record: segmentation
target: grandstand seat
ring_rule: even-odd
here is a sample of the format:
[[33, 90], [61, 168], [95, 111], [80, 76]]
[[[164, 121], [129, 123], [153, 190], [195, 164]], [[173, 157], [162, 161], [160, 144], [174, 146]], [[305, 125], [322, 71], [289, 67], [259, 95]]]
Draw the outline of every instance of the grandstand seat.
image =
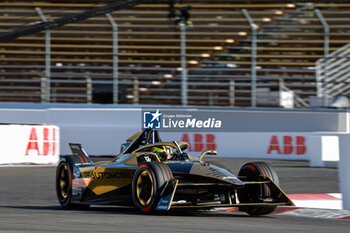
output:
[[[230, 106], [230, 91], [226, 84], [230, 81], [237, 81], [235, 88], [235, 106], [250, 106], [250, 86], [238, 82], [249, 82], [251, 62], [251, 29], [241, 10], [246, 8], [258, 27], [257, 53], [258, 85], [264, 85], [271, 89], [279, 88], [275, 81], [283, 78], [286, 86], [306, 100], [310, 95], [315, 95], [315, 80], [312, 68], [317, 60], [323, 57], [324, 29], [312, 10], [320, 9], [330, 27], [330, 52], [350, 42], [350, 27], [348, 23], [350, 14], [350, 3], [320, 0], [311, 4], [307, 1], [293, 1], [261, 0], [247, 1], [215, 0], [201, 1], [190, 0], [174, 5], [176, 9], [192, 4], [191, 19], [195, 26], [186, 31], [186, 55], [188, 62], [188, 78], [190, 82], [198, 82], [208, 77], [213, 79], [210, 86], [189, 85], [189, 104]], [[175, 89], [180, 88], [181, 74], [180, 65], [181, 61], [179, 28], [167, 19], [168, 11], [167, 1], [163, 0], [159, 3], [141, 4], [129, 9], [110, 13], [118, 24], [119, 48], [118, 61], [121, 81], [126, 83], [128, 103], [151, 104], [155, 102], [166, 104], [181, 104], [181, 96]], [[83, 77], [88, 74], [94, 84], [102, 80], [111, 82], [113, 57], [112, 48], [112, 28], [106, 17], [98, 16], [77, 23], [73, 23], [51, 30], [51, 57], [53, 78], [57, 79], [52, 87], [52, 101], [61, 102], [75, 101], [81, 103], [89, 101], [86, 81]], [[30, 99], [35, 102], [40, 101], [40, 81], [34, 89], [6, 89], [16, 83], [28, 87], [28, 82], [39, 79], [44, 76], [45, 64], [45, 33], [41, 32], [34, 35], [22, 37], [14, 40], [0, 43], [0, 81], [0, 90], [11, 90], [20, 93], [35, 93]], [[46, 0], [38, 2], [16, 1], [16, 5], [9, 1], [0, 2], [0, 33], [5, 32], [41, 21], [34, 8], [39, 6], [47, 18], [51, 20], [101, 6], [115, 1], [89, 1], [79, 2]], [[137, 101], [130, 98], [138, 85], [139, 91]], [[206, 71], [199, 76], [195, 68], [206, 68], [212, 71]], [[29, 101], [25, 97], [19, 94], [13, 101]], [[10, 96], [0, 95], [0, 101], [10, 101]], [[172, 99], [165, 95], [165, 90], [171, 90]], [[149, 84], [153, 81], [161, 82], [161, 87]], [[78, 84], [73, 85], [69, 80], [76, 80]], [[226, 81], [225, 87], [221, 87], [221, 81]], [[135, 79], [141, 82], [134, 85]]]

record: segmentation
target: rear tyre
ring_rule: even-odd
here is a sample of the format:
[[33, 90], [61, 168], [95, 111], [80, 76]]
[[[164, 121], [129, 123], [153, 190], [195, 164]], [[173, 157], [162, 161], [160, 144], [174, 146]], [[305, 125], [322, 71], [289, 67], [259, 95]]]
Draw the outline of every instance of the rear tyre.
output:
[[134, 176], [132, 184], [132, 191], [133, 201], [136, 207], [146, 214], [154, 210], [157, 206], [159, 201], [162, 196], [163, 192], [173, 177], [169, 167], [164, 164], [155, 162], [149, 163], [144, 163], [139, 166]]
[[[251, 162], [253, 163], [248, 163], [243, 166], [240, 170], [238, 175], [244, 177], [249, 181], [257, 181], [261, 180], [261, 177], [268, 177], [278, 185], [279, 185], [279, 179], [277, 174], [275, 170], [272, 166], [267, 163], [263, 162]], [[239, 193], [239, 198], [241, 202], [249, 203], [260, 202], [264, 199], [271, 198], [271, 191], [269, 187], [265, 184], [260, 184], [258, 185], [249, 185], [246, 190]], [[240, 210], [246, 212], [251, 215], [264, 215], [269, 214], [275, 210], [277, 206], [263, 206], [265, 207], [259, 206], [254, 206], [250, 207], [241, 207]]]
[[72, 180], [73, 168], [70, 162], [63, 161], [59, 163], [59, 164], [56, 171], [56, 191], [58, 199], [59, 202], [62, 208], [67, 209], [85, 209], [89, 207], [89, 205], [77, 204], [75, 204], [71, 203], [72, 197]]

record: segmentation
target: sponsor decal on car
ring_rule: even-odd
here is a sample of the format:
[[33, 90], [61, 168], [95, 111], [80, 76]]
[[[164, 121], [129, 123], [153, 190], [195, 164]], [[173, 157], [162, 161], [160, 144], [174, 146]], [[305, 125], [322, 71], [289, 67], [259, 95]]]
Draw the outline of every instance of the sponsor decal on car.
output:
[[82, 175], [85, 178], [90, 178], [94, 180], [99, 179], [111, 179], [115, 178], [120, 179], [129, 179], [133, 177], [133, 173], [132, 172], [114, 171], [113, 172], [109, 171], [108, 172], [104, 171], [106, 172], [83, 172]]

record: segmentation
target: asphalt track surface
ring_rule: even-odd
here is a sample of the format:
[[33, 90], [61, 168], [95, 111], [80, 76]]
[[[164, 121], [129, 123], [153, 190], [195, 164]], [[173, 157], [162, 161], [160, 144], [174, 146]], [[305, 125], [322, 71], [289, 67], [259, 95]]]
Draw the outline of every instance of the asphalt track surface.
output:
[[[231, 213], [207, 211], [203, 212], [174, 212], [158, 214], [144, 215], [134, 208], [106, 207], [93, 206], [88, 210], [62, 210], [57, 201], [54, 187], [55, 173], [55, 167], [0, 167], [0, 232], [155, 232], [198, 232], [202, 233], [211, 232], [257, 232], [261, 233], [280, 232], [349, 232], [350, 226], [350, 220], [338, 220], [272, 215], [260, 217], [252, 217], [242, 213]], [[269, 162], [276, 168], [280, 178], [281, 186], [287, 193], [335, 193], [339, 192], [337, 169], [327, 168], [309, 168], [306, 161], [289, 161], [273, 160]], [[218, 159], [218, 161], [233, 171], [237, 171], [248, 160], [234, 159]]]

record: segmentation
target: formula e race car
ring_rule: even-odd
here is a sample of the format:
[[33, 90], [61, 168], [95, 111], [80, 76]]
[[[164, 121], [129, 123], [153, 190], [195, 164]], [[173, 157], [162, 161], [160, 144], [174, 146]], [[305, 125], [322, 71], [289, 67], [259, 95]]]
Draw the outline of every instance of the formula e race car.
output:
[[107, 205], [134, 206], [144, 212], [159, 211], [167, 211], [171, 209], [208, 209], [220, 207], [239, 207], [239, 211], [244, 211], [251, 215], [263, 215], [271, 213], [278, 205], [293, 206], [293, 203], [279, 187], [278, 177], [274, 169], [268, 164], [264, 162], [254, 162], [245, 164], [240, 170], [237, 176], [225, 168], [203, 161], [203, 157], [207, 154], [216, 155], [217, 151], [209, 150], [203, 151], [200, 157], [193, 157], [185, 152], [189, 145], [185, 142], [162, 142], [158, 131], [153, 129], [145, 129], [138, 132], [127, 140], [122, 146], [122, 151], [116, 158], [108, 162], [93, 162], [80, 144], [69, 143], [74, 155], [62, 156], [56, 171], [56, 190], [59, 203], [64, 208], [83, 208], [97, 204]]

